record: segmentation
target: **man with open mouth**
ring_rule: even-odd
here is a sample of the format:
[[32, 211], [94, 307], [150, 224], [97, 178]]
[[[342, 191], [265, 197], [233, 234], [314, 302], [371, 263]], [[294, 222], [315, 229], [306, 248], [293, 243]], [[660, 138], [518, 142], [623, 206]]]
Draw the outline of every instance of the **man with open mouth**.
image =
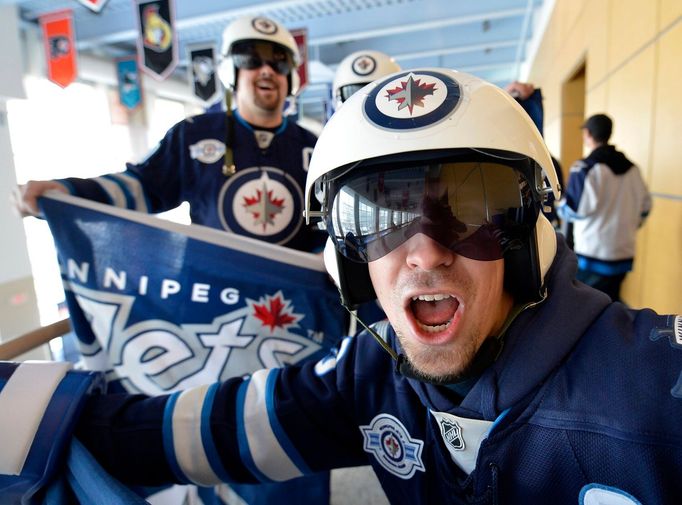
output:
[[[635, 504], [682, 503], [682, 439], [678, 433], [682, 410], [682, 317], [630, 309], [576, 280], [576, 258], [540, 211], [550, 192], [558, 199], [561, 192], [548, 150], [530, 118], [508, 93], [471, 75], [445, 69], [430, 68], [402, 71], [385, 77], [351, 96], [326, 125], [315, 150], [306, 182], [306, 217], [319, 222], [329, 235], [324, 261], [348, 310], [377, 298], [389, 318], [345, 339], [335, 352], [316, 364], [258, 371], [247, 379], [237, 379], [154, 398], [139, 396], [92, 396], [88, 400], [76, 434], [109, 471], [127, 483], [195, 482], [206, 485], [223, 480], [258, 482], [280, 481], [333, 468], [371, 463], [391, 503], [524, 504]], [[320, 202], [320, 210], [312, 210], [313, 198]]]

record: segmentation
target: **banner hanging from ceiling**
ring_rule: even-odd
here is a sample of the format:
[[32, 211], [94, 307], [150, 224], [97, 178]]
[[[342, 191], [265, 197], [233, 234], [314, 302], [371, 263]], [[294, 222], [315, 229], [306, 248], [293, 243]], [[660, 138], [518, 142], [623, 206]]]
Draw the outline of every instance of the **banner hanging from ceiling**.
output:
[[172, 73], [178, 63], [177, 36], [174, 25], [174, 8], [172, 0], [133, 0], [138, 20], [138, 57], [140, 68], [157, 80], [164, 80]]
[[192, 87], [193, 94], [208, 106], [215, 101], [220, 94], [220, 86], [217, 76], [216, 69], [215, 46], [212, 44], [206, 44], [200, 45], [196, 45], [188, 46], [189, 73], [189, 77]]
[[130, 57], [121, 58], [116, 61], [116, 65], [119, 99], [120, 103], [129, 110], [133, 110], [141, 104], [142, 98], [142, 92], [140, 76], [138, 69], [137, 60], [135, 56], [128, 56]]
[[77, 0], [78, 2], [86, 7], [92, 11], [98, 13], [101, 11], [108, 0]]
[[47, 71], [47, 76], [49, 80], [64, 88], [73, 82], [77, 75], [76, 51], [74, 37], [72, 10], [68, 9], [47, 14], [40, 17], [40, 22], [45, 50]]
[[307, 29], [302, 28], [300, 29], [292, 29], [290, 32], [294, 38], [298, 48], [300, 56], [300, 63], [297, 69], [300, 84], [298, 92], [299, 96], [308, 84], [309, 80], [308, 71], [308, 59], [307, 42], [308, 38]]

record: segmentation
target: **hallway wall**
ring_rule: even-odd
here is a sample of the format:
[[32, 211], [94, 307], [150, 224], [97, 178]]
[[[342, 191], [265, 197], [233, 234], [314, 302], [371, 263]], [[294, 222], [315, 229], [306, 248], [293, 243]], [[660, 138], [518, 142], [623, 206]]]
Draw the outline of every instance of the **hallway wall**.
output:
[[[634, 271], [627, 276], [622, 297], [632, 307], [651, 307], [662, 313], [682, 313], [682, 165], [680, 154], [682, 111], [682, 64], [682, 2], [678, 0], [556, 0], [555, 7], [527, 79], [542, 88], [545, 104], [545, 136], [551, 151], [557, 155], [561, 153], [562, 125], [574, 125], [576, 138], [581, 138], [580, 126], [584, 118], [571, 117], [571, 111], [562, 110], [562, 87], [584, 64], [586, 78], [585, 117], [602, 111], [614, 119], [614, 133], [611, 141], [639, 166], [653, 196], [654, 203], [652, 213], [638, 236]], [[565, 175], [574, 160], [561, 159]]]

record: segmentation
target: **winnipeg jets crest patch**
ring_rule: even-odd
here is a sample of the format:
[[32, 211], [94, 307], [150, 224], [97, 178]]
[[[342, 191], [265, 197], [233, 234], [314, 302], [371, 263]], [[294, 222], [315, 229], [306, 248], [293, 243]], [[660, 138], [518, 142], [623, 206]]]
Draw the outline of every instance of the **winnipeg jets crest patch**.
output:
[[460, 103], [461, 93], [460, 85], [450, 77], [439, 72], [428, 70], [421, 71], [417, 70], [406, 72], [386, 79], [372, 90], [367, 97], [364, 106], [364, 114], [373, 123], [379, 127], [394, 130], [406, 130], [422, 128], [441, 121], [450, 116]]
[[296, 234], [302, 224], [302, 210], [303, 194], [301, 188], [294, 179], [283, 171], [272, 167], [252, 167], [238, 172], [227, 180], [220, 192], [218, 205], [222, 224], [226, 230], [254, 238], [264, 239], [272, 243], [284, 243]]
[[196, 159], [203, 163], [210, 164], [219, 160], [225, 155], [225, 144], [222, 142], [215, 139], [204, 139], [189, 146], [190, 152], [190, 156], [192, 159]]
[[360, 427], [364, 440], [363, 448], [368, 454], [373, 454], [380, 465], [392, 474], [402, 479], [410, 479], [417, 470], [424, 472], [425, 468], [421, 458], [424, 441], [411, 438], [405, 426], [394, 416], [387, 414], [380, 414], [373, 419], [369, 425]]

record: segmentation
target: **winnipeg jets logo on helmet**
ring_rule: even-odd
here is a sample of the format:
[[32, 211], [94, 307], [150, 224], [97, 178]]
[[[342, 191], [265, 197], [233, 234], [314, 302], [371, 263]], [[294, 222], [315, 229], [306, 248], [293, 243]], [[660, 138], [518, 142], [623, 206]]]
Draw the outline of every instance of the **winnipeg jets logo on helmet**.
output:
[[269, 19], [261, 17], [257, 17], [252, 20], [252, 25], [255, 30], [266, 35], [274, 35], [277, 31], [277, 25]]
[[376, 60], [372, 56], [365, 54], [359, 56], [352, 62], [351, 67], [353, 72], [358, 75], [363, 76], [371, 74], [375, 70], [377, 65]]
[[270, 167], [254, 167], [236, 172], [221, 189], [219, 197], [220, 218], [224, 228], [230, 231], [255, 238], [265, 239], [273, 243], [283, 243], [289, 240], [298, 230], [302, 224], [301, 212], [303, 197], [301, 189], [293, 178], [281, 170]]
[[416, 70], [394, 75], [376, 86], [366, 99], [364, 110], [366, 117], [373, 123], [382, 128], [402, 130], [426, 127], [443, 120], [451, 114], [460, 102], [461, 92], [459, 84], [449, 76], [439, 72]]

